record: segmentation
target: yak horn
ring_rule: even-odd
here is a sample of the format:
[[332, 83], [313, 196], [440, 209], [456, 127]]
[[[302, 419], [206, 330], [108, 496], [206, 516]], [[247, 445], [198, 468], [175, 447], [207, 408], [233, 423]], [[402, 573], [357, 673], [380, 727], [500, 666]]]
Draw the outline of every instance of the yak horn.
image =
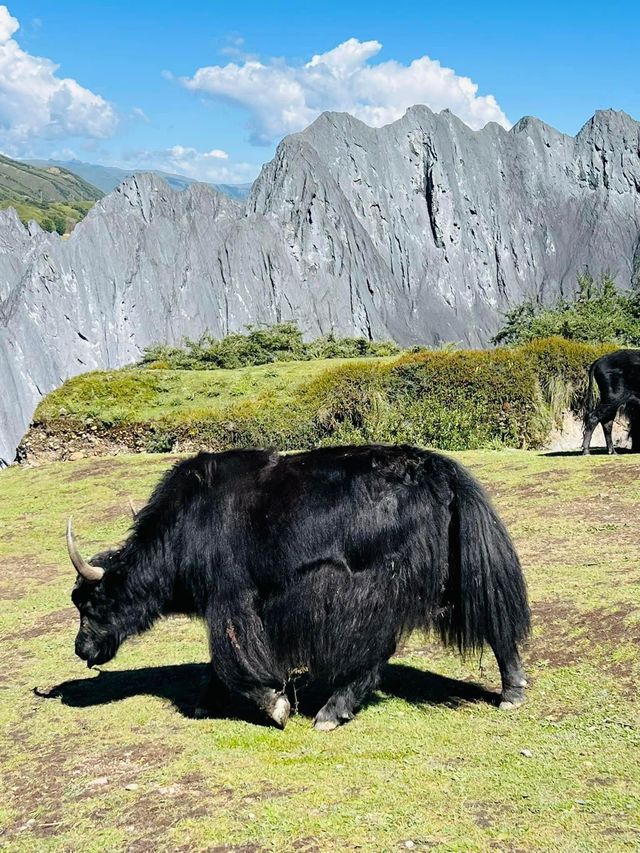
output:
[[136, 519], [138, 514], [138, 510], [136, 510], [136, 508], [132, 500], [130, 498], [129, 501], [128, 501], [132, 517], [135, 522]]
[[94, 566], [85, 561], [79, 551], [74, 538], [71, 518], [69, 518], [67, 528], [67, 546], [70, 559], [78, 574], [88, 581], [94, 583], [100, 582], [104, 575], [104, 569], [99, 566]]

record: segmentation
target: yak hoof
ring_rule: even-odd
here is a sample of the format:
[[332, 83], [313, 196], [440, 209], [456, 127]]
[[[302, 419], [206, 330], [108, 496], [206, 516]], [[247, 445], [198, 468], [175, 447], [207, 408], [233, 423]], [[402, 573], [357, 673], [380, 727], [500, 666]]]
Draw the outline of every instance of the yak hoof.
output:
[[325, 720], [318, 720], [314, 721], [314, 729], [327, 732], [332, 731], [339, 727], [340, 723], [339, 721], [330, 719]]
[[509, 711], [514, 710], [518, 708], [524, 704], [525, 700], [524, 694], [521, 696], [512, 696], [508, 698], [504, 698], [500, 701], [499, 706], [499, 710], [504, 711]]
[[276, 699], [272, 707], [268, 713], [271, 718], [279, 728], [284, 729], [289, 718], [290, 712], [290, 704], [288, 699], [284, 694], [280, 694]]
[[206, 718], [210, 715], [208, 707], [199, 706], [194, 709], [194, 719], [202, 719]]

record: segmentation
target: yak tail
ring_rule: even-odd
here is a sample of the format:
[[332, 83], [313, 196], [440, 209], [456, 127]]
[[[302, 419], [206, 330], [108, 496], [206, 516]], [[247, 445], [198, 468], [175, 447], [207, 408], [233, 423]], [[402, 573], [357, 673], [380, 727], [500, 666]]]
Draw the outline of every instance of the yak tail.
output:
[[594, 379], [594, 370], [597, 362], [593, 362], [589, 368], [589, 372], [588, 385], [583, 407], [583, 416], [585, 423], [595, 404]]
[[525, 582], [518, 557], [508, 532], [479, 484], [463, 469], [456, 465], [456, 473], [453, 483], [454, 495], [449, 537], [449, 584], [446, 593], [446, 606], [440, 628], [442, 639], [449, 644], [457, 646], [461, 653], [482, 648], [487, 642], [497, 655], [510, 656], [530, 631], [530, 613]]

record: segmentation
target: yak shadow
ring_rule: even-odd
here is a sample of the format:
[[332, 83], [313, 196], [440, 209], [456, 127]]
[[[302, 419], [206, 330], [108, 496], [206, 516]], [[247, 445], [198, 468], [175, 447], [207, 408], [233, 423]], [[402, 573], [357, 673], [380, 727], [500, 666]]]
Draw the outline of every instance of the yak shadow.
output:
[[[550, 457], [578, 457], [583, 455], [582, 450], [555, 451], [547, 451], [539, 453], [541, 456]], [[592, 447], [590, 453], [591, 456], [609, 455], [605, 447]], [[616, 447], [616, 455], [623, 455], [630, 454], [634, 452], [631, 448], [620, 447]]]
[[442, 705], [454, 708], [467, 703], [483, 703], [497, 705], [500, 700], [500, 695], [489, 690], [476, 682], [459, 680], [428, 671], [421, 670], [404, 664], [394, 663], [387, 665], [384, 671], [381, 686], [382, 691], [414, 705]]
[[[44, 699], [58, 699], [65, 705], [77, 708], [86, 708], [109, 704], [136, 696], [149, 695], [169, 701], [183, 716], [193, 718], [200, 690], [208, 669], [206, 664], [190, 663], [114, 671], [100, 671], [97, 676], [66, 681], [48, 691], [33, 690], [35, 694]], [[498, 696], [476, 683], [453, 679], [398, 663], [392, 663], [385, 666], [380, 691], [416, 705], [443, 705], [454, 708], [462, 704], [479, 702], [497, 704]], [[288, 691], [292, 703], [303, 715], [313, 716], [328, 697], [329, 690], [321, 684], [307, 684], [301, 678], [294, 686], [290, 684]], [[269, 724], [256, 708], [239, 697], [227, 698], [209, 716], [217, 718], [238, 719], [262, 725]], [[369, 705], [384, 702], [384, 696], [372, 693], [364, 704]]]

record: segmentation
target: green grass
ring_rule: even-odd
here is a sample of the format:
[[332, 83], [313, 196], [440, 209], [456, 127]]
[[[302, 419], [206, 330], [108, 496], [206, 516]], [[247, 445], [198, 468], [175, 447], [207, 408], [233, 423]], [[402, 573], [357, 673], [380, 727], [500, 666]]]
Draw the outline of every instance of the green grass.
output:
[[283, 450], [308, 448], [320, 445], [370, 442], [409, 443], [455, 450], [542, 447], [565, 411], [580, 412], [585, 399], [587, 366], [609, 348], [589, 346], [556, 338], [519, 347], [479, 351], [412, 351], [384, 357], [312, 359], [308, 361], [281, 361], [249, 367], [197, 370], [151, 368], [93, 372], [71, 379], [41, 402], [34, 415], [33, 424], [17, 453], [20, 459], [52, 460], [144, 450], [158, 452], [173, 450], [223, 449], [267, 444]]
[[[188, 421], [212, 417], [246, 401], [269, 403], [276, 399], [286, 408], [294, 403], [301, 388], [331, 368], [345, 364], [367, 364], [373, 359], [331, 359], [299, 362], [277, 362], [272, 364], [234, 369], [190, 370], [165, 370], [127, 369], [116, 371], [98, 371], [78, 376], [44, 398], [34, 414], [34, 422], [52, 422], [62, 416], [83, 420], [94, 418], [106, 424], [163, 421]], [[375, 358], [376, 362], [387, 363], [393, 358]]]
[[36, 221], [43, 230], [52, 231], [57, 230], [61, 233], [66, 234], [70, 233], [78, 222], [84, 218], [95, 202], [91, 201], [53, 202], [34, 203], [12, 198], [0, 201], [0, 210], [11, 207], [15, 208], [19, 218], [25, 225], [32, 220]]
[[[453, 851], [571, 851], [636, 850], [640, 829], [640, 755], [638, 681], [640, 674], [640, 465], [636, 457], [550, 457], [519, 451], [457, 453], [488, 487], [517, 542], [529, 582], [535, 632], [524, 655], [531, 682], [528, 704], [513, 714], [502, 714], [480, 696], [473, 683], [497, 690], [498, 674], [491, 655], [464, 660], [417, 635], [391, 664], [382, 688], [352, 723], [329, 735], [313, 731], [308, 717], [294, 716], [283, 733], [239, 719], [193, 720], [185, 713], [195, 697], [207, 647], [203, 625], [181, 618], [163, 621], [146, 635], [124, 645], [116, 659], [98, 673], [86, 671], [72, 653], [77, 620], [68, 600], [73, 578], [64, 549], [64, 520], [73, 513], [79, 538], [88, 553], [123, 538], [129, 522], [127, 500], [143, 501], [172, 458], [156, 454], [52, 464], [35, 469], [12, 468], [0, 473], [0, 591], [2, 619], [0, 654], [0, 719], [3, 789], [0, 793], [0, 848], [10, 851], [228, 850], [259, 851], [392, 851], [405, 849]], [[34, 695], [71, 680], [58, 699]]]

